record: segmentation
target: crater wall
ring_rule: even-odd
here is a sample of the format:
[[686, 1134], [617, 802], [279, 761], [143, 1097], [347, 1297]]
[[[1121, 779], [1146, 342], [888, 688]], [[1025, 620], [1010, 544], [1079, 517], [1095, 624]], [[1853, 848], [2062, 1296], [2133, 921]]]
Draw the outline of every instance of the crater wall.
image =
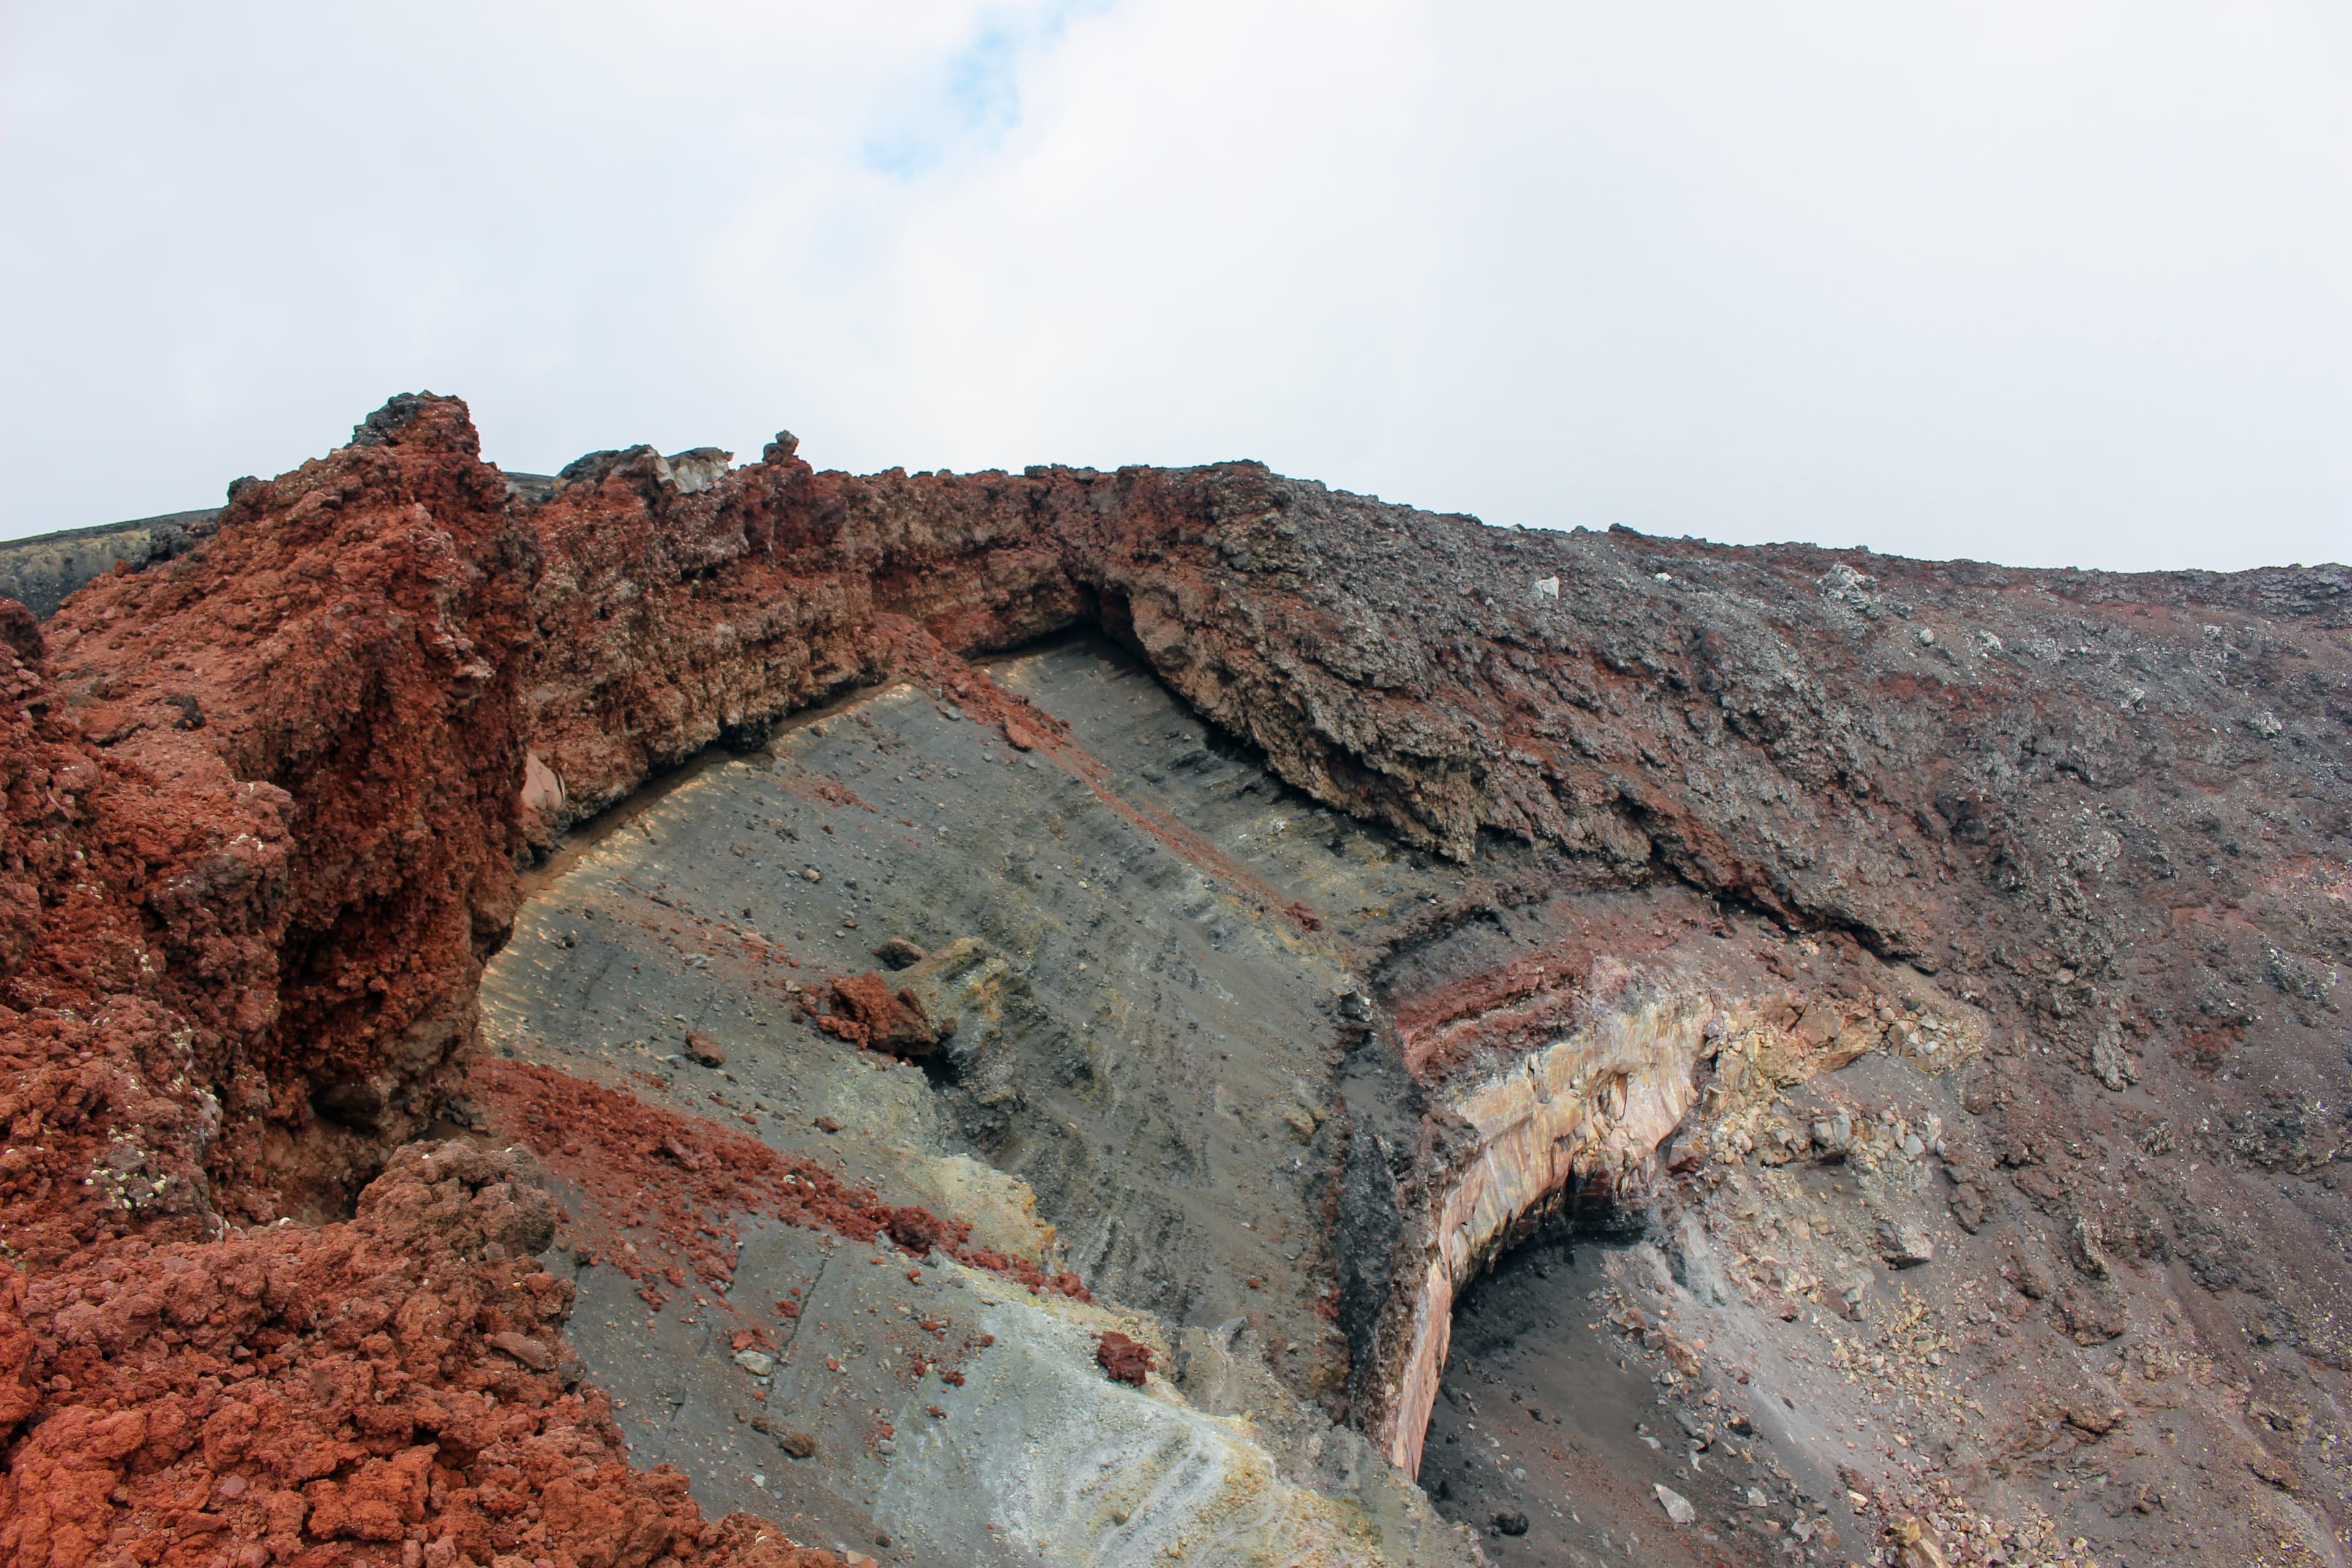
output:
[[[196, 549], [85, 586], [47, 621], [10, 621], [0, 973], [10, 1145], [0, 1158], [0, 1228], [28, 1279], [86, 1281], [12, 1310], [1, 1412], [16, 1441], [132, 1398], [143, 1318], [98, 1352], [65, 1325], [72, 1295], [152, 1286], [163, 1247], [201, 1259], [234, 1228], [293, 1219], [328, 1246], [387, 1160], [442, 1111], [477, 1034], [480, 968], [512, 928], [520, 868], [572, 825], [714, 742], [753, 746], [792, 710], [910, 670], [948, 696], [976, 690], [961, 660], [1074, 626], [1098, 627], [1295, 789], [1433, 858], [1431, 890], [1351, 923], [1407, 1066], [1437, 1099], [1414, 1265], [1393, 1396], [1355, 1413], [1404, 1464], [1460, 1274], [1582, 1159], [1605, 1167], [1681, 1116], [1706, 1008], [1662, 998], [1572, 1029], [1455, 998], [1428, 1015], [1475, 1022], [1450, 1034], [1415, 1020], [1443, 980], [1507, 1001], [1540, 993], [1507, 963], [1416, 972], [1420, 956], [1501, 908], [1657, 886], [1927, 977], [1988, 1019], [1985, 1076], [1970, 1092], [1998, 1157], [1955, 1178], [2039, 1254], [2060, 1259], [2086, 1226], [2180, 1265], [2256, 1346], [2285, 1345], [2332, 1377], [2352, 1363], [2335, 1307], [2341, 1202], [2276, 1180], [2326, 1172], [2347, 1104], [2336, 979], [2352, 944], [2346, 865], [2352, 574], [2342, 568], [2126, 576], [1488, 527], [1276, 477], [1259, 466], [855, 476], [814, 471], [782, 437], [755, 463], [638, 448], [583, 458], [542, 490], [486, 465], [462, 403], [397, 397], [332, 455], [238, 491]], [[90, 1447], [75, 1511], [32, 1508], [18, 1469], [15, 1548], [66, 1560], [128, 1528], [203, 1444], [193, 1425]], [[622, 1559], [751, 1551], [755, 1540], [677, 1515]], [[2066, 1319], [2084, 1331], [2136, 1320], [2093, 1254]], [[2130, 1179], [2062, 1151], [2164, 1125]], [[339, 1487], [409, 1450], [360, 1445], [325, 1472]], [[980, 710], [1013, 742], [1031, 719], [1014, 703]], [[506, 1396], [542, 1414], [571, 1394], [519, 1384]], [[658, 1484], [614, 1471], [615, 1496], [660, 1497]], [[302, 1374], [261, 1357], [255, 1390]]]

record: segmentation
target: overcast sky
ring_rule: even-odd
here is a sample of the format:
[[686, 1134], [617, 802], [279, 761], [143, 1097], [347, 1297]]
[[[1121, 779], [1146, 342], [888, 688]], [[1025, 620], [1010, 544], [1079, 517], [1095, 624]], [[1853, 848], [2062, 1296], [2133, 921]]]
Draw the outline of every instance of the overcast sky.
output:
[[1505, 524], [1606, 526], [2044, 564], [2229, 567], [2352, 557], [2352, 8], [2340, 0], [1590, 3], [1585, 0], [1094, 0], [332, 5], [0, 0], [0, 537], [215, 503], [231, 477], [278, 472], [333, 446], [391, 392], [425, 388], [467, 396], [495, 461], [543, 472], [596, 447], [722, 445], [748, 461], [780, 426], [822, 467], [971, 468], [1261, 458], [1286, 472]]

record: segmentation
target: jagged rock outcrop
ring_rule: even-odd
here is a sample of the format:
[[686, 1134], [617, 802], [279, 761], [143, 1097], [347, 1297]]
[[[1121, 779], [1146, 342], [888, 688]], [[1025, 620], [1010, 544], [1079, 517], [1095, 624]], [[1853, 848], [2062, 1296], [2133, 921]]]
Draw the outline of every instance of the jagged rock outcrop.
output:
[[[269, 822], [268, 910], [252, 934], [272, 973], [229, 991], [209, 984], [216, 956], [195, 936], [161, 941], [142, 960], [159, 994], [204, 994], [195, 1024], [218, 1039], [194, 1076], [220, 1095], [226, 1140], [211, 1155], [216, 1171], [246, 1164], [222, 1195], [261, 1218], [274, 1217], [273, 1184], [294, 1206], [346, 1201], [390, 1148], [425, 1125], [438, 1077], [472, 1033], [474, 984], [512, 914], [517, 787], [524, 749], [514, 691], [538, 548], [528, 528], [505, 510], [509, 486], [479, 455], [462, 405], [408, 397], [371, 416], [348, 447], [277, 480], [243, 485], [202, 557], [96, 584], [46, 627], [51, 660], [84, 737], [112, 766], [185, 788], [197, 781], [246, 797]], [[215, 910], [226, 869], [142, 878], [123, 891], [148, 919]], [[246, 841], [231, 838], [221, 852], [236, 862]]]

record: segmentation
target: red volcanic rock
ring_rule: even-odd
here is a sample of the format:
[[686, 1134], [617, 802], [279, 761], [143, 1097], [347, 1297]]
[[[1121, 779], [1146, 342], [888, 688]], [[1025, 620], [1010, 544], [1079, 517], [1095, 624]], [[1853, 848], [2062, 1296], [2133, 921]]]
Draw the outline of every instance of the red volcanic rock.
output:
[[905, 1248], [919, 1254], [926, 1253], [941, 1245], [961, 1243], [969, 1234], [970, 1226], [960, 1222], [946, 1221], [920, 1207], [908, 1206], [893, 1209], [887, 1227], [893, 1239]]
[[[1084, 618], [1087, 591], [1064, 571], [1058, 530], [1039, 527], [1031, 511], [1040, 487], [1023, 479], [978, 488], [944, 477], [819, 475], [778, 441], [757, 464], [721, 473], [706, 463], [676, 466], [646, 447], [590, 455], [569, 467], [533, 520], [546, 563], [533, 608], [543, 636], [524, 660], [525, 716], [538, 753], [562, 781], [566, 821], [592, 814], [628, 792], [651, 771], [680, 762], [710, 742], [755, 743], [789, 710], [918, 661], [907, 643], [965, 650], [1015, 644]], [[1065, 486], [1063, 504], [1084, 504], [1085, 492]]]
[[241, 784], [203, 758], [148, 764], [90, 738], [39, 669], [8, 651], [0, 658], [0, 1115], [9, 1143], [0, 1154], [0, 1229], [17, 1257], [40, 1268], [131, 1230], [152, 1230], [166, 1237], [210, 1234], [208, 1166], [225, 1114], [252, 1114], [270, 1093], [257, 1074], [234, 1090], [235, 1067], [274, 1015], [290, 844], [285, 793], [265, 783]]
[[[189, 993], [191, 1022], [205, 1033], [194, 1080], [216, 1089], [219, 1143], [207, 1155], [228, 1210], [261, 1218], [346, 1202], [392, 1144], [423, 1128], [475, 1026], [475, 982], [512, 918], [518, 776], [524, 748], [514, 687], [539, 550], [457, 399], [398, 397], [358, 427], [352, 444], [277, 479], [241, 486], [208, 542], [168, 567], [98, 580], [69, 601], [47, 626], [52, 670], [84, 733], [118, 767], [139, 770], [176, 792], [225, 793], [275, 818], [266, 835], [223, 831], [212, 859], [174, 875], [146, 875], [131, 900], [158, 929], [142, 962], [162, 993]], [[269, 900], [246, 921], [264, 972], [226, 986], [236, 934], [203, 929], [260, 892]], [[211, 814], [179, 813], [194, 831]]]
[[23, 666], [38, 666], [45, 657], [46, 646], [38, 620], [26, 606], [15, 600], [0, 597], [0, 646], [10, 651]]
[[1150, 1347], [1118, 1331], [1108, 1331], [1099, 1336], [1096, 1356], [1098, 1364], [1111, 1380], [1128, 1383], [1139, 1388], [1144, 1385], [1148, 1375], [1154, 1368], [1154, 1356]]
[[819, 1022], [821, 1027], [845, 1040], [904, 1057], [918, 1057], [929, 1054], [941, 1037], [939, 1026], [932, 1022], [919, 997], [909, 989], [891, 990], [886, 978], [877, 971], [833, 981], [831, 987], [834, 1011]]
[[573, 1289], [530, 1260], [552, 1233], [553, 1209], [520, 1157], [452, 1143], [405, 1148], [362, 1194], [352, 1221], [323, 1227], [270, 1226], [204, 1244], [121, 1243], [31, 1279], [0, 1273], [0, 1423], [15, 1433], [0, 1526], [0, 1556], [13, 1563], [79, 1563], [146, 1539], [161, 1521], [233, 1561], [247, 1546], [280, 1560], [321, 1548], [337, 1562], [371, 1544], [424, 1539], [443, 1562], [488, 1563], [502, 1552], [552, 1558], [583, 1568], [641, 1568], [666, 1556], [705, 1563], [830, 1564], [829, 1553], [779, 1559], [751, 1551], [755, 1531], [706, 1523], [675, 1470], [634, 1471], [604, 1394], [578, 1383], [577, 1363], [552, 1352]]

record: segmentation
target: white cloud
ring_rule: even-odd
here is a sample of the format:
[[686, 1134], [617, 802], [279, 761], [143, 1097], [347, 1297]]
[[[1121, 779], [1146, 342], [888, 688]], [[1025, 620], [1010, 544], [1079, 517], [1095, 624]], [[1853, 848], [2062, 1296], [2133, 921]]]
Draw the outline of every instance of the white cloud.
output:
[[13, 479], [2, 534], [205, 503], [236, 473], [279, 469], [325, 448], [387, 393], [423, 386], [467, 395], [497, 459], [542, 470], [597, 445], [719, 443], [747, 455], [787, 424], [817, 462], [856, 468], [1264, 458], [1283, 470], [1503, 522], [1608, 524], [1740, 541], [1785, 537], [2034, 563], [2236, 565], [2352, 555], [2352, 21], [2326, 4], [1691, 4], [893, 0], [887, 5], [418, 3], [396, 11], [290, 5], [37, 6], [11, 0], [0, 26], [0, 453]]

